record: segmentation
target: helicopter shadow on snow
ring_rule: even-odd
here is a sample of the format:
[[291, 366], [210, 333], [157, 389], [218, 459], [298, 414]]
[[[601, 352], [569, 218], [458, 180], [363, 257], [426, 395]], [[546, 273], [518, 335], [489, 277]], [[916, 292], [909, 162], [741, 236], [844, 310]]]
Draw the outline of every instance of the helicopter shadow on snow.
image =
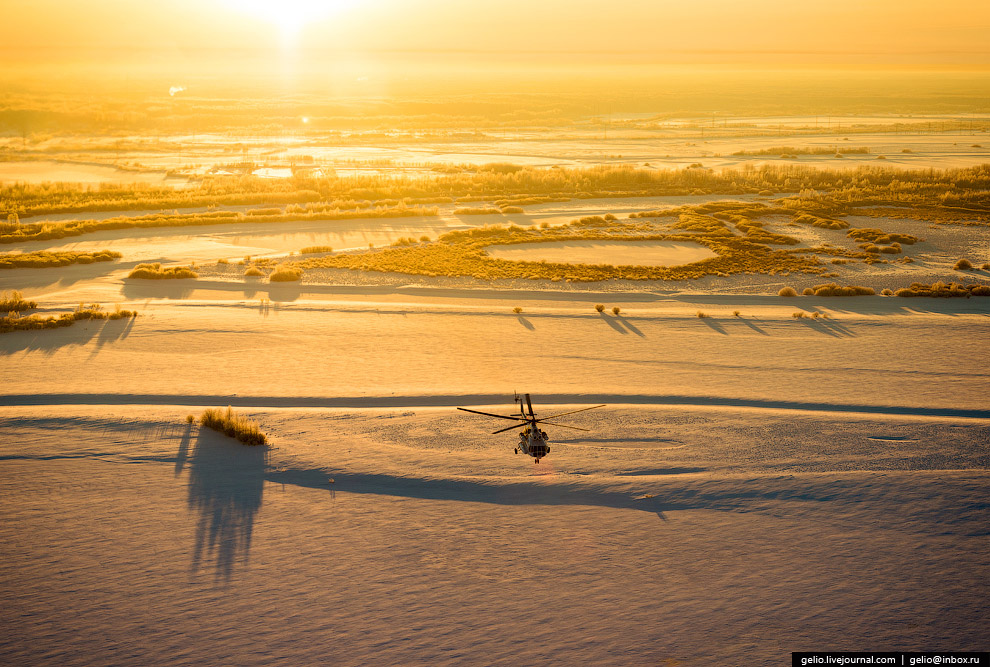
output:
[[[650, 445], [658, 446], [674, 444], [678, 446], [684, 446], [683, 441], [671, 438], [645, 437], [639, 438], [633, 437], [611, 438], [576, 437], [570, 438], [565, 438], [558, 437], [553, 440], [559, 444], [586, 446], [613, 446], [625, 444], [646, 449], [654, 449]], [[666, 449], [670, 449], [671, 447], [666, 446], [658, 448]]]
[[699, 467], [677, 467], [673, 467], [646, 469], [619, 472], [615, 473], [617, 476], [628, 477], [676, 475], [707, 472], [709, 468]]
[[[581, 487], [569, 484], [549, 485], [540, 480], [505, 483], [500, 484], [474, 480], [424, 478], [320, 469], [280, 468], [266, 472], [265, 480], [308, 488], [325, 489], [331, 492], [345, 492], [420, 499], [470, 502], [517, 506], [536, 505], [578, 505], [647, 511], [666, 521], [665, 512], [677, 510], [698, 508], [698, 503], [655, 496], [635, 496], [627, 492]], [[641, 474], [679, 474], [674, 472], [659, 473], [647, 471]]]

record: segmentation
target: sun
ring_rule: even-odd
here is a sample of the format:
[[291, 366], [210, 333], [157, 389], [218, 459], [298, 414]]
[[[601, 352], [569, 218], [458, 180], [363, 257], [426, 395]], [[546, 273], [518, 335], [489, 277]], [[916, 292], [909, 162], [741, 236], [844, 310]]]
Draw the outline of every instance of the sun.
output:
[[292, 39], [308, 24], [327, 19], [356, 2], [358, 0], [222, 0], [228, 6], [277, 26], [285, 39]]

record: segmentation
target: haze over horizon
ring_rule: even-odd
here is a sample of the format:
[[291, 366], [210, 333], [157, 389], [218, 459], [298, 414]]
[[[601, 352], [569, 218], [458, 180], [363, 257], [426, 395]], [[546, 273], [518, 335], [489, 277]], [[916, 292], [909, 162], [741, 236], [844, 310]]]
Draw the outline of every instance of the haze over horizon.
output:
[[4, 9], [7, 30], [0, 57], [9, 64], [47, 63], [84, 64], [147, 59], [201, 60], [211, 53], [263, 59], [291, 50], [305, 59], [341, 54], [358, 57], [392, 53], [438, 54], [471, 53], [496, 62], [663, 64], [702, 63], [789, 65], [838, 65], [990, 67], [990, 4], [977, 0], [952, 0], [936, 5], [918, 0], [865, 3], [843, 0], [805, 5], [784, 0], [759, 0], [742, 4], [731, 0], [703, 0], [687, 5], [670, 2], [627, 2], [606, 7], [589, 0], [546, 0], [539, 2], [480, 0], [469, 4], [443, 0], [408, 2], [385, 0], [314, 2], [307, 0], [183, 0], [157, 5], [117, 0], [97, 0], [84, 4], [52, 0], [12, 4]]

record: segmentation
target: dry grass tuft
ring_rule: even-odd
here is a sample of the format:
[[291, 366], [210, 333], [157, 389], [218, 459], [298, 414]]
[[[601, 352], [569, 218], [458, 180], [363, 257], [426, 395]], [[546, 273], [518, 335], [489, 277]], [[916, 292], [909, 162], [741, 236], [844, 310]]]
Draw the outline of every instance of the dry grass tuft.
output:
[[190, 414], [188, 414], [185, 419], [187, 424], [192, 424], [195, 420], [195, 419], [194, 415]]
[[453, 215], [497, 215], [503, 213], [503, 209], [491, 207], [466, 207], [462, 208], [458, 208], [453, 211]]
[[617, 316], [621, 313], [621, 308], [617, 306], [616, 306], [612, 308], [612, 313]]
[[0, 312], [21, 312], [34, 309], [38, 306], [36, 302], [23, 299], [21, 292], [15, 290], [9, 293], [4, 291], [0, 296]]
[[294, 267], [278, 266], [269, 276], [269, 282], [288, 282], [299, 281], [302, 276], [302, 270]]
[[604, 312], [605, 306], [606, 305], [602, 304], [596, 304], [595, 306], [595, 310], [600, 313]]
[[122, 310], [119, 304], [113, 312], [106, 312], [100, 304], [80, 304], [74, 312], [61, 314], [57, 317], [53, 316], [42, 316], [37, 314], [21, 317], [18, 312], [11, 311], [4, 317], [0, 317], [0, 334], [19, 330], [30, 330], [51, 329], [67, 327], [80, 320], [114, 320], [137, 317], [137, 311]]
[[963, 258], [958, 260], [955, 264], [953, 268], [956, 270], [972, 270], [973, 266], [971, 262], [967, 259]]
[[245, 271], [244, 275], [248, 277], [258, 277], [263, 276], [266, 274], [256, 266], [251, 266]]
[[696, 312], [696, 317], [701, 318], [708, 318], [711, 316], [710, 315], [700, 310]]
[[780, 289], [777, 296], [784, 297], [794, 297], [798, 296], [798, 295], [795, 289], [791, 287], [785, 287]]
[[853, 228], [848, 231], [846, 236], [862, 243], [879, 244], [899, 244], [912, 245], [922, 240], [918, 237], [908, 234], [891, 233], [875, 228]]
[[849, 223], [844, 221], [823, 217], [809, 213], [797, 213], [794, 218], [795, 222], [821, 228], [837, 230], [845, 229], [849, 228]]
[[200, 421], [202, 426], [215, 430], [237, 440], [246, 445], [264, 445], [268, 442], [266, 435], [260, 431], [257, 425], [245, 418], [234, 413], [230, 406], [225, 411], [218, 409], [208, 409], [203, 412]]
[[934, 297], [943, 298], [981, 296], [990, 296], [990, 285], [976, 284], [965, 285], [953, 282], [949, 283], [937, 282], [932, 284], [914, 283], [908, 288], [899, 289], [894, 293], [900, 297]]
[[147, 263], [140, 264], [131, 271], [127, 278], [132, 279], [194, 279], [199, 276], [189, 267], [183, 266], [162, 267], [161, 263]]
[[319, 246], [311, 246], [305, 247], [300, 250], [300, 254], [313, 254], [328, 253], [333, 252], [333, 247], [325, 245], [321, 245]]
[[513, 308], [513, 313], [517, 314], [521, 314], [523, 311], [523, 309], [522, 308], [517, 306]]
[[835, 283], [827, 283], [805, 289], [804, 294], [809, 294], [822, 297], [841, 296], [866, 296], [875, 295], [875, 290], [869, 287], [857, 286], [850, 286], [842, 287]]
[[121, 253], [108, 250], [96, 251], [98, 252], [44, 251], [39, 251], [23, 253], [10, 253], [0, 254], [0, 269], [27, 268], [44, 268], [64, 266], [75, 264], [90, 264], [96, 262], [103, 262], [112, 261], [121, 257]]

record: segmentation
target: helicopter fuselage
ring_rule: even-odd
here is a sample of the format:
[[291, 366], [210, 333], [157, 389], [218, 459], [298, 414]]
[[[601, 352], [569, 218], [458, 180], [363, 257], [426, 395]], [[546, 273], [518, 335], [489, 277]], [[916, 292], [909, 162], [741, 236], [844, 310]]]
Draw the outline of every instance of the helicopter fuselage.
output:
[[526, 455], [532, 456], [538, 462], [542, 458], [548, 455], [550, 451], [548, 438], [546, 432], [538, 428], [535, 424], [532, 424], [519, 433], [520, 440], [517, 450]]

